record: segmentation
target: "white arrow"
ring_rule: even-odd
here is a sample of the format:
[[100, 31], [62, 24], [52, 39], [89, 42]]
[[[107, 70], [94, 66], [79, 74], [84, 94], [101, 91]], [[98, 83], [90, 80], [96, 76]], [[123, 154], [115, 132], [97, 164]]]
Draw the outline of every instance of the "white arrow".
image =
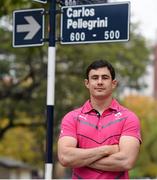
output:
[[37, 33], [40, 29], [41, 27], [39, 23], [33, 18], [35, 17], [29, 16], [25, 16], [24, 18], [28, 23], [29, 24], [17, 25], [17, 32], [21, 33], [22, 32], [28, 32], [26, 36], [25, 35], [24, 40], [29, 40], [33, 39], [33, 38]]

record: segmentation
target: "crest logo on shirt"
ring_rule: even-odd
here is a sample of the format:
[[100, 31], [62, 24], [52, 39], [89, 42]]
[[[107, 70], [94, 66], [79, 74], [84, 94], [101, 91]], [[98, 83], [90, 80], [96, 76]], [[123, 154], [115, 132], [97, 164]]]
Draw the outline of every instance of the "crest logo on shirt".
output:
[[120, 112], [119, 112], [115, 114], [115, 117], [119, 117], [123, 114]]
[[79, 117], [86, 120], [86, 117], [85, 117], [81, 115], [79, 115]]

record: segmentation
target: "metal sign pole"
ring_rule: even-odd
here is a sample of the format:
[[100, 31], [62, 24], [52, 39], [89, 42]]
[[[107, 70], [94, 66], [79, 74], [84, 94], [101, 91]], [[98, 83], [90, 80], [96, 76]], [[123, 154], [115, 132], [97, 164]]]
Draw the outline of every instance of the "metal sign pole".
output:
[[54, 102], [55, 98], [54, 94], [55, 90], [55, 60], [56, 56], [55, 39], [55, 30], [56, 12], [56, 0], [48, 0], [50, 1], [50, 5], [49, 25], [49, 38], [48, 57], [48, 62], [47, 69], [48, 67], [47, 78], [47, 129], [46, 148], [46, 153], [45, 172], [45, 179], [52, 179], [53, 171], [53, 130], [54, 112]]

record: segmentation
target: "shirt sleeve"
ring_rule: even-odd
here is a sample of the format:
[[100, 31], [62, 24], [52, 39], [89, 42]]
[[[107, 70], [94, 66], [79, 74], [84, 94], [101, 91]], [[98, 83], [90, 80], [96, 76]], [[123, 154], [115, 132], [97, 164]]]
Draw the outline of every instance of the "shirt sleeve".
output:
[[141, 135], [141, 130], [139, 118], [132, 112], [131, 111], [128, 115], [128, 116], [123, 127], [123, 131], [121, 135], [124, 136], [132, 136], [136, 138], [140, 141], [140, 143], [142, 142]]
[[77, 139], [76, 132], [76, 123], [77, 123], [75, 114], [73, 113], [75, 112], [70, 112], [64, 116], [61, 122], [60, 131], [60, 136], [59, 136], [60, 138], [64, 136], [69, 136], [73, 137]]

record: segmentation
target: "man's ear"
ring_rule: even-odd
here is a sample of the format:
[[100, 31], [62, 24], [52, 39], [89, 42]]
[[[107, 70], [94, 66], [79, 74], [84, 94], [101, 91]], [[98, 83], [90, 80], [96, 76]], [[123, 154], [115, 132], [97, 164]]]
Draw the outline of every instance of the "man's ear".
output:
[[88, 78], [87, 80], [86, 78], [84, 81], [86, 88], [88, 88], [89, 82]]
[[115, 78], [112, 82], [112, 86], [113, 90], [117, 87], [118, 83], [118, 82]]

